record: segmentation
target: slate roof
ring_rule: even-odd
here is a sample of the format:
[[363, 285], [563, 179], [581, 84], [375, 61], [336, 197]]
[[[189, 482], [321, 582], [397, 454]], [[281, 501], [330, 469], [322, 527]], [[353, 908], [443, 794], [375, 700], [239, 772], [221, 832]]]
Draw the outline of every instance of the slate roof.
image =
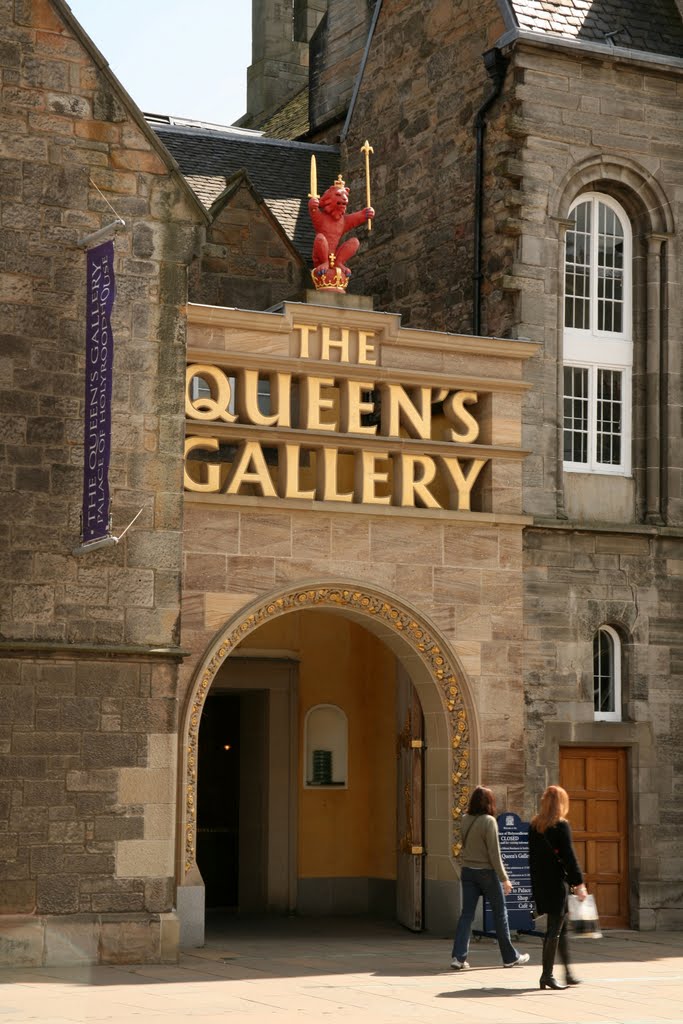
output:
[[149, 123], [176, 161], [187, 181], [207, 210], [224, 191], [228, 180], [241, 170], [245, 170], [251, 183], [306, 261], [310, 261], [314, 233], [307, 211], [311, 153], [316, 155], [318, 175], [318, 191], [322, 192], [333, 183], [340, 170], [338, 147], [278, 140], [264, 137], [258, 132], [148, 115]]
[[575, 39], [573, 40], [605, 44], [666, 56], [683, 58], [683, 19], [674, 0], [509, 0], [521, 30]]
[[307, 134], [309, 130], [309, 88], [307, 86], [276, 111], [260, 126], [260, 130], [270, 138], [274, 138], [294, 140]]

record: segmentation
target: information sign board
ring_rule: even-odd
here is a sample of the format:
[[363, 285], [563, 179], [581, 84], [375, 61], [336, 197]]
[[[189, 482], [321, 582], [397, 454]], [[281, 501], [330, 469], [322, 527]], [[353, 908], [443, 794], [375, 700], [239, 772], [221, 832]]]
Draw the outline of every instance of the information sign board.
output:
[[[512, 891], [506, 898], [506, 904], [511, 931], [527, 932], [534, 929], [533, 915], [533, 903], [530, 874], [528, 837], [529, 823], [521, 820], [519, 816], [511, 812], [504, 812], [497, 817], [502, 860], [513, 887]], [[493, 915], [488, 901], [484, 900], [483, 932], [495, 934]]]

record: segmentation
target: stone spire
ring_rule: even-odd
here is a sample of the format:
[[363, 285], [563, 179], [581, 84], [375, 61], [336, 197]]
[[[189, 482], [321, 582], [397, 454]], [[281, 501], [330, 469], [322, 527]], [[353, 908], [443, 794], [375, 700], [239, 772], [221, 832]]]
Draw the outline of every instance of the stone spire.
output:
[[245, 127], [257, 127], [308, 84], [308, 41], [327, 10], [327, 0], [263, 0], [252, 0], [252, 61], [247, 74], [247, 112], [238, 123]]

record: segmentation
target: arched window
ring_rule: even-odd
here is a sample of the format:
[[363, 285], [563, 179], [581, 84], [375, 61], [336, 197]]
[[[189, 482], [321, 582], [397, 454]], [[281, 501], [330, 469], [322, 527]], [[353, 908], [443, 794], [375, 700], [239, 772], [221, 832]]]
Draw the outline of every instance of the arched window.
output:
[[631, 266], [632, 239], [630, 223], [623, 209], [606, 194], [588, 193], [579, 197], [570, 209], [571, 227], [566, 231], [565, 248], [564, 336], [564, 467], [566, 471], [631, 475], [631, 382], [633, 358]]
[[593, 678], [594, 712], [595, 720], [621, 721], [621, 646], [619, 636], [611, 626], [601, 626], [595, 634], [593, 644]]

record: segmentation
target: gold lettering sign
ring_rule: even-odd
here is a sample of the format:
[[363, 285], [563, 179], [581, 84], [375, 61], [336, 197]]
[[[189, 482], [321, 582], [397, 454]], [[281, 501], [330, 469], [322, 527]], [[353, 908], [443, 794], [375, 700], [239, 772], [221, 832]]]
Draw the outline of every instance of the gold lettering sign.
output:
[[419, 383], [401, 382], [401, 373], [379, 368], [379, 348], [373, 331], [320, 324], [294, 324], [295, 358], [277, 357], [276, 366], [259, 368], [253, 354], [236, 354], [217, 365], [197, 362], [187, 366], [185, 406], [187, 420], [196, 423], [198, 435], [209, 428], [216, 436], [188, 436], [185, 445], [185, 488], [191, 492], [254, 495], [267, 499], [469, 511], [481, 505], [481, 474], [491, 455], [478, 442], [482, 425], [477, 417], [478, 391], [445, 386], [431, 386], [421, 371]]
[[188, 473], [188, 462], [192, 461], [194, 465], [198, 465], [197, 460], [189, 460], [192, 453], [197, 450], [210, 451], [215, 452], [219, 450], [219, 441], [214, 438], [188, 437], [185, 441], [185, 455], [184, 486], [186, 490], [196, 492], [216, 493], [220, 488], [220, 466], [215, 464], [205, 464], [206, 470], [206, 477], [204, 481], [198, 480]]

